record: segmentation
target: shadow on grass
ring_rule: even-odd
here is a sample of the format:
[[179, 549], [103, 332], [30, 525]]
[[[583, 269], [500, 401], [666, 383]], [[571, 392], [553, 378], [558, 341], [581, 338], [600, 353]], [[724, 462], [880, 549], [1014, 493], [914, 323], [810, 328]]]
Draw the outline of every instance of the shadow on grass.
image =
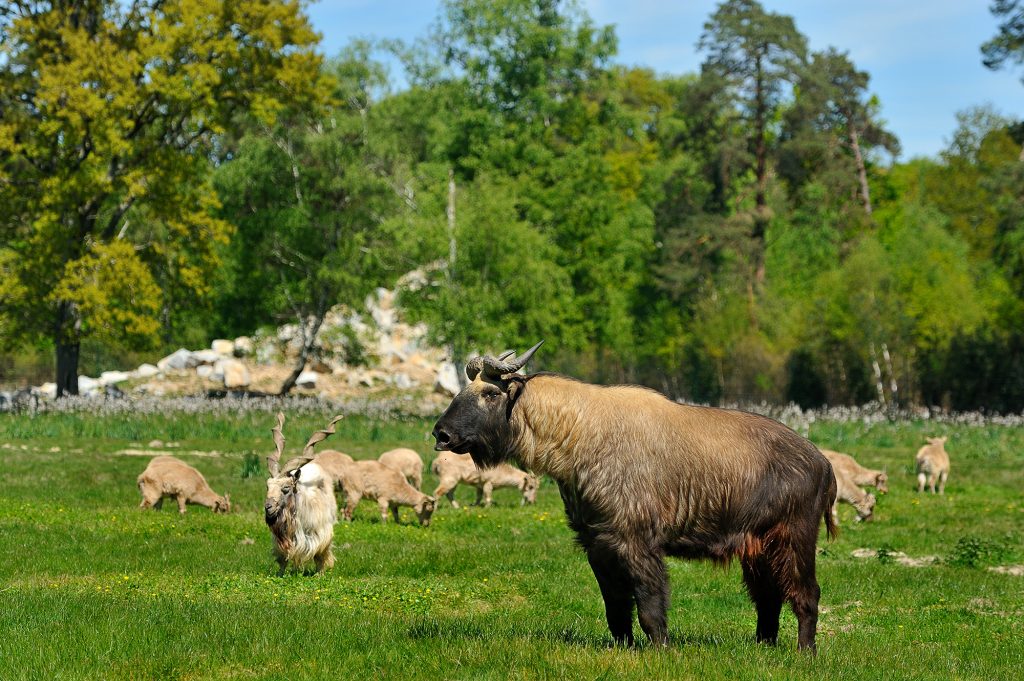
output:
[[[616, 644], [608, 632], [585, 631], [573, 626], [545, 628], [492, 625], [471, 620], [443, 620], [431, 618], [421, 620], [408, 627], [407, 636], [415, 640], [484, 640], [507, 641], [511, 639], [518, 639], [549, 642], [579, 648], [598, 650], [625, 648]], [[669, 648], [709, 648], [722, 646], [725, 641], [723, 637], [711, 634], [687, 634], [675, 631], [670, 637]], [[637, 632], [636, 645], [630, 648], [636, 650], [653, 649], [642, 632]]]

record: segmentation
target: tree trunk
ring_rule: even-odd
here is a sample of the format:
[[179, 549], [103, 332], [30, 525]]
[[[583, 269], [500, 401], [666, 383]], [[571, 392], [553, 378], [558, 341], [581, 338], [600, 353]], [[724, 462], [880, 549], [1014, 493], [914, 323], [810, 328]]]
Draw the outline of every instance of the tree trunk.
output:
[[755, 164], [756, 185], [754, 222], [752, 234], [754, 242], [754, 253], [755, 263], [754, 272], [755, 280], [758, 285], [763, 284], [766, 275], [764, 247], [767, 224], [767, 142], [766, 138], [767, 114], [761, 60], [759, 55], [756, 65], [755, 94]]
[[67, 395], [78, 395], [78, 374], [80, 343], [78, 339], [78, 332], [80, 328], [80, 322], [74, 304], [63, 300], [58, 305], [58, 314], [55, 337], [56, 355], [56, 394], [58, 398]]
[[865, 164], [859, 143], [859, 136], [855, 125], [851, 121], [850, 126], [850, 141], [857, 168], [862, 202], [866, 213], [870, 216], [872, 213], [872, 209], [868, 181]]
[[286, 379], [278, 393], [281, 397], [287, 395], [295, 386], [298, 378], [306, 367], [310, 355], [315, 344], [318, 333], [326, 315], [326, 310], [318, 310], [311, 328], [307, 329], [308, 320], [300, 320], [299, 326], [303, 337], [298, 359], [292, 372]]

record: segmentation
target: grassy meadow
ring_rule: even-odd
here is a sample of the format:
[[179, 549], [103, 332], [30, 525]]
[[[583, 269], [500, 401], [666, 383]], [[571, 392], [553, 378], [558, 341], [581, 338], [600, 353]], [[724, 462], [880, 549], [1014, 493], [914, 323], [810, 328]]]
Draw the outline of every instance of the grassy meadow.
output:
[[[814, 422], [810, 439], [889, 472], [891, 493], [879, 499], [873, 523], [853, 523], [853, 508], [841, 505], [841, 536], [820, 545], [819, 568], [822, 596], [817, 658], [795, 652], [796, 620], [786, 608], [777, 649], [753, 643], [755, 613], [744, 593], [738, 564], [724, 570], [705, 563], [669, 561], [673, 589], [670, 648], [612, 649], [598, 588], [565, 523], [557, 488], [545, 480], [535, 506], [520, 507], [517, 490], [497, 490], [495, 507], [453, 509], [443, 500], [430, 528], [419, 528], [410, 509], [403, 509], [401, 525], [379, 523], [374, 502], [362, 503], [352, 524], [338, 523], [335, 538], [337, 564], [326, 576], [276, 575], [262, 513], [264, 476], [242, 478], [246, 453], [269, 451], [272, 417], [266, 414], [78, 414], [0, 415], [0, 678], [93, 679], [294, 679], [795, 678], [1018, 679], [1024, 663], [1024, 577], [995, 573], [988, 567], [1024, 563], [1024, 427], [922, 423]], [[230, 492], [234, 512], [222, 517], [196, 506], [181, 518], [172, 500], [158, 512], [139, 510], [135, 478], [149, 460], [143, 453], [153, 438], [178, 445], [169, 451], [201, 469], [216, 492]], [[366, 459], [394, 446], [409, 446], [432, 458], [426, 419], [352, 417], [343, 420], [327, 445]], [[926, 435], [948, 434], [952, 471], [945, 497], [915, 494], [912, 457]], [[330, 415], [306, 412], [285, 424], [291, 453]], [[921, 568], [900, 564], [895, 551], [926, 560]], [[863, 547], [881, 551], [871, 559], [854, 558], [850, 553]], [[460, 486], [456, 497], [468, 504], [476, 492]], [[430, 493], [436, 483], [428, 467], [424, 488]]]

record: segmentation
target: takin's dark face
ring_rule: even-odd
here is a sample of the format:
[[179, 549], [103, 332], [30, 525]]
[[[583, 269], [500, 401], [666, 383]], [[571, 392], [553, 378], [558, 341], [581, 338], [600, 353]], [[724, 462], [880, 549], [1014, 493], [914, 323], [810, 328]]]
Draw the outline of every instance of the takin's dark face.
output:
[[523, 387], [522, 380], [486, 378], [481, 374], [456, 396], [435, 425], [432, 434], [436, 438], [435, 450], [462, 454], [469, 453], [476, 464], [485, 468], [492, 467], [508, 460], [512, 454], [510, 448], [513, 438], [513, 430], [510, 422], [513, 405]]

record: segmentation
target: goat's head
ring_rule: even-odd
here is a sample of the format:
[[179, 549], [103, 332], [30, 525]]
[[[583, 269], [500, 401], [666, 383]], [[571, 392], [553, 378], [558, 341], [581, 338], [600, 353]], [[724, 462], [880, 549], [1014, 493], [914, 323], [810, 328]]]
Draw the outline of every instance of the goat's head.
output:
[[231, 508], [229, 493], [215, 499], [213, 511], [216, 513], [229, 513]]
[[886, 472], [879, 472], [876, 476], [875, 485], [878, 490], [881, 494], [886, 494], [888, 491], [887, 482], [888, 478]]
[[948, 436], [944, 436], [940, 437], [926, 437], [927, 442], [933, 445], [941, 447], [945, 444], [948, 439]]
[[275, 445], [275, 453], [267, 457], [268, 470], [270, 475], [267, 481], [267, 493], [264, 506], [266, 523], [272, 527], [293, 511], [296, 498], [302, 491], [304, 487], [319, 486], [325, 475], [324, 471], [317, 465], [311, 462], [314, 457], [313, 451], [316, 444], [334, 433], [335, 424], [343, 417], [337, 415], [324, 430], [316, 431], [306, 445], [302, 455], [291, 460], [281, 470], [280, 459], [284, 450], [285, 440], [283, 433], [284, 415], [280, 412], [277, 416], [277, 424], [272, 431]]
[[539, 477], [531, 473], [526, 473], [525, 476], [523, 488], [523, 499], [524, 503], [533, 504], [535, 503], [538, 489], [539, 489], [540, 481]]
[[874, 495], [869, 493], [860, 501], [853, 504], [857, 512], [857, 521], [871, 521], [873, 518], [873, 509], [877, 500]]
[[513, 438], [510, 421], [514, 405], [523, 389], [524, 379], [516, 373], [523, 368], [543, 342], [541, 341], [520, 356], [515, 357], [513, 351], [508, 351], [497, 357], [474, 357], [465, 368], [470, 382], [453, 400], [431, 431], [436, 440], [435, 450], [470, 454], [478, 466], [491, 467], [510, 458], [509, 445]]
[[432, 496], [426, 496], [423, 500], [414, 505], [413, 508], [417, 516], [419, 521], [422, 526], [429, 526], [432, 514], [436, 506], [436, 499]]

